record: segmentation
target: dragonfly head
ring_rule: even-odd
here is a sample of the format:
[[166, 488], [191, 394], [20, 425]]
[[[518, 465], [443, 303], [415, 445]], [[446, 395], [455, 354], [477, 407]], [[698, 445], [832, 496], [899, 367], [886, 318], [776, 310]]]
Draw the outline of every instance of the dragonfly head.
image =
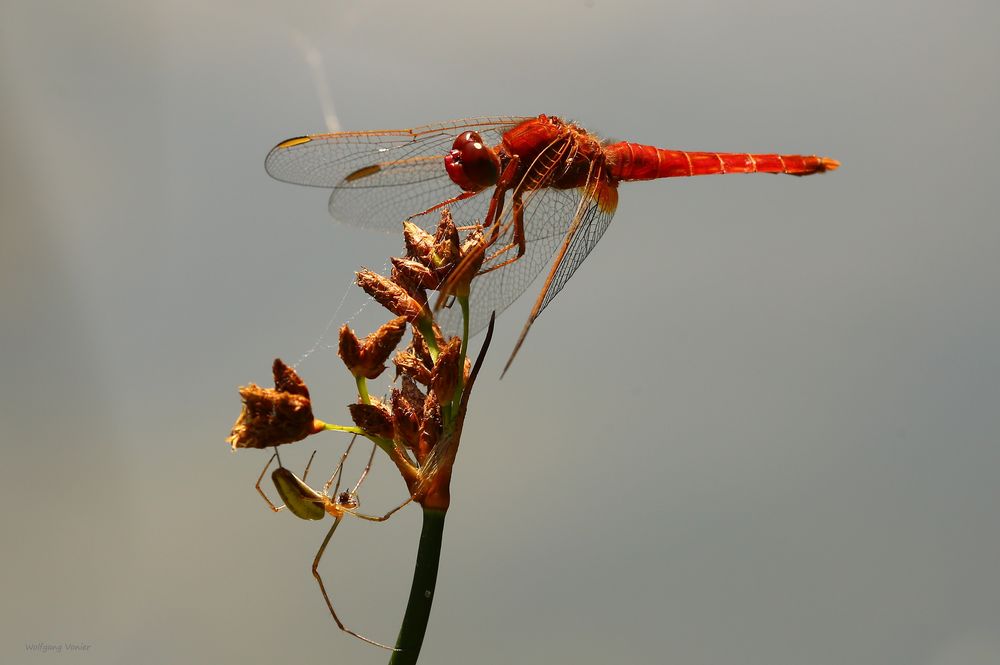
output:
[[495, 151], [489, 146], [484, 144], [480, 135], [473, 131], [466, 131], [457, 137], [450, 152], [444, 159], [447, 172], [452, 180], [466, 192], [476, 192], [496, 184], [500, 175], [500, 161]]

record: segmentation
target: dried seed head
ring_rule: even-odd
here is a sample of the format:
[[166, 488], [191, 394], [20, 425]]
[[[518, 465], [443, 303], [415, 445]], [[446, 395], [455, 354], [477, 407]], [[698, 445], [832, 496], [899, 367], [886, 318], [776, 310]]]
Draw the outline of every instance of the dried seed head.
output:
[[449, 210], [446, 208], [441, 211], [441, 218], [434, 237], [433, 254], [434, 267], [447, 270], [455, 266], [460, 258], [460, 241], [458, 231], [453, 221]]
[[359, 341], [353, 331], [345, 324], [340, 331], [338, 353], [352, 374], [374, 380], [384, 371], [386, 360], [399, 343], [406, 329], [406, 317], [399, 317], [386, 323], [363, 340]]
[[411, 377], [404, 375], [401, 381], [401, 391], [404, 397], [414, 408], [418, 414], [423, 412], [426, 395], [418, 386], [416, 382]]
[[409, 401], [402, 390], [393, 388], [391, 394], [391, 409], [394, 429], [396, 436], [402, 444], [411, 449], [416, 449], [419, 441], [420, 422], [423, 410], [418, 411], [415, 405]]
[[398, 352], [394, 358], [393, 362], [397, 370], [397, 374], [410, 377], [414, 380], [424, 385], [430, 385], [431, 379], [431, 372], [418, 357], [409, 352]]
[[324, 429], [324, 424], [313, 417], [308, 389], [305, 384], [295, 372], [277, 358], [272, 366], [276, 389], [268, 389], [252, 384], [239, 388], [243, 407], [226, 441], [235, 449], [240, 448], [265, 448], [295, 442]]
[[[488, 244], [480, 227], [470, 233], [460, 249], [460, 259], [439, 289], [442, 295], [469, 296], [472, 279], [476, 277], [485, 260]], [[439, 305], [444, 301], [439, 300]]]
[[385, 369], [385, 362], [399, 344], [407, 328], [407, 322], [405, 317], [401, 316], [384, 324], [377, 330], [365, 339], [362, 346], [362, 355], [366, 363], [373, 368], [374, 376], [370, 374], [366, 377], [373, 379]]
[[[433, 271], [422, 263], [411, 259], [395, 257], [391, 257], [392, 267], [392, 280], [407, 289], [411, 294], [416, 296], [411, 289], [419, 290], [424, 289], [436, 289], [440, 282]], [[423, 294], [425, 301], [427, 294]]]
[[437, 443], [440, 438], [442, 430], [442, 423], [440, 405], [432, 391], [427, 397], [424, 404], [424, 408], [421, 420], [418, 444], [416, 451], [417, 456], [421, 461], [427, 456]]
[[463, 256], [467, 255], [472, 250], [480, 245], [485, 243], [484, 232], [484, 227], [480, 224], [474, 224], [471, 228], [461, 246], [460, 250]]
[[351, 372], [356, 376], [366, 374], [362, 369], [363, 363], [361, 349], [361, 343], [352, 329], [346, 323], [340, 328], [339, 337], [338, 354]]
[[431, 389], [436, 396], [439, 403], [448, 405], [454, 399], [460, 376], [459, 358], [462, 340], [458, 337], [453, 337], [440, 351], [438, 357], [431, 374]]
[[409, 321], [414, 321], [423, 316], [429, 316], [426, 312], [426, 308], [406, 292], [406, 290], [389, 279], [370, 270], [363, 270], [356, 273], [356, 283], [381, 305], [398, 316], [404, 317]]
[[462, 259], [468, 263], [470, 274], [475, 275], [482, 266], [488, 245], [481, 226], [477, 226], [477, 228], [468, 234], [461, 248], [461, 253]]
[[310, 397], [308, 389], [305, 383], [297, 374], [293, 369], [288, 366], [280, 359], [276, 358], [272, 365], [272, 373], [276, 390], [293, 394], [302, 395], [308, 399]]
[[[401, 270], [394, 264], [390, 271], [390, 279], [404, 290], [417, 302], [426, 307], [428, 301], [426, 288], [421, 285], [415, 278], [419, 277], [407, 271], [406, 266]], [[400, 261], [395, 257], [391, 257], [391, 261]], [[407, 258], [402, 260], [409, 261]]]
[[394, 432], [392, 416], [388, 408], [384, 405], [373, 400], [371, 404], [356, 403], [348, 406], [354, 423], [368, 434], [391, 440], [394, 438]]
[[407, 221], [403, 225], [403, 233], [407, 257], [419, 261], [429, 267], [431, 264], [431, 254], [433, 250], [434, 240], [433, 236], [415, 224]]

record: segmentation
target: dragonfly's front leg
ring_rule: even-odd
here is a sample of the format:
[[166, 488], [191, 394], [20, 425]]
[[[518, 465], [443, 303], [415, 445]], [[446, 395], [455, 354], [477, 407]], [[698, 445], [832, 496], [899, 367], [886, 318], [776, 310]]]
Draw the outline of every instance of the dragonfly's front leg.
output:
[[[498, 181], [491, 199], [487, 214], [482, 225], [483, 229], [493, 227], [492, 231], [486, 239], [462, 258], [452, 271], [448, 278], [438, 289], [440, 295], [434, 308], [439, 309], [444, 305], [446, 297], [453, 294], [455, 284], [466, 282], [470, 280], [477, 266], [483, 265], [482, 258], [487, 248], [497, 241], [505, 225], [501, 225], [498, 220], [503, 210], [506, 191], [511, 188], [517, 174], [518, 156], [514, 155], [506, 166]], [[523, 217], [523, 206], [518, 189], [514, 189], [514, 217]], [[523, 236], [521, 241], [523, 246]]]
[[486, 259], [483, 263], [491, 261], [516, 248], [516, 255], [480, 271], [477, 275], [482, 275], [510, 264], [519, 259], [526, 253], [526, 239], [524, 227], [524, 206], [520, 191], [514, 194], [513, 200], [512, 221], [513, 226], [512, 233], [512, 241], [507, 245], [497, 250]]
[[487, 214], [482, 225], [485, 229], [495, 224], [493, 233], [489, 243], [495, 242], [499, 232], [499, 226], [496, 222], [503, 209], [505, 194], [507, 190], [511, 189], [514, 182], [520, 160], [519, 155], [513, 155], [501, 174], [496, 184]]
[[406, 218], [406, 222], [434, 211], [454, 204], [474, 196], [480, 192], [477, 191], [464, 191], [456, 196], [441, 202], [423, 211], [413, 214]]

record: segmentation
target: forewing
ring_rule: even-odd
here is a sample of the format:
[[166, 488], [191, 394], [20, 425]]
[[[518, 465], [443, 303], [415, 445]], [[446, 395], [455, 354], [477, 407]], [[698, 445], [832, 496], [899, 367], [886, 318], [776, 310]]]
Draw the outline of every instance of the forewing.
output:
[[[321, 134], [287, 140], [274, 147], [266, 158], [265, 168], [272, 177], [285, 182], [333, 189], [329, 204], [331, 215], [339, 221], [361, 227], [398, 232], [404, 219], [460, 194], [462, 190], [450, 180], [444, 167], [444, 158], [458, 134], [468, 130], [478, 131], [487, 145], [498, 146], [505, 132], [524, 119], [515, 117], [482, 117], [434, 124], [412, 129]], [[453, 211], [467, 217], [482, 216], [488, 196], [480, 195], [456, 205]], [[429, 214], [412, 220], [429, 230], [437, 226], [437, 215]]]

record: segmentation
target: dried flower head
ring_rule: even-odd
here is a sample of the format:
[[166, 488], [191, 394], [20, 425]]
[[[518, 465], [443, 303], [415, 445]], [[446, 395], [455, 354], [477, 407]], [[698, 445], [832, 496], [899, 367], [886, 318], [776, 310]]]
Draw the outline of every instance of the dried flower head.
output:
[[354, 423], [368, 434], [380, 437], [389, 440], [393, 440], [395, 436], [392, 415], [386, 406], [372, 399], [371, 404], [355, 403], [348, 406]]
[[[410, 343], [406, 350], [418, 358], [429, 371], [433, 366], [433, 360], [428, 346], [423, 336], [418, 330], [414, 329]], [[442, 340], [435, 340], [439, 348]]]
[[406, 376], [424, 385], [430, 385], [431, 379], [431, 372], [419, 358], [410, 351], [401, 351], [396, 354], [393, 360], [398, 375]]
[[356, 273], [356, 283], [377, 302], [390, 311], [398, 316], [405, 317], [407, 321], [416, 321], [422, 318], [430, 318], [425, 306], [414, 298], [401, 286], [389, 279], [370, 270], [365, 269]]
[[268, 389], [252, 384], [239, 388], [243, 407], [226, 441], [234, 448], [265, 448], [295, 442], [324, 429], [324, 423], [313, 418], [308, 388], [296, 372], [276, 358], [272, 367], [275, 389]]
[[[404, 391], [393, 387], [391, 392], [390, 405], [395, 435], [400, 443], [411, 449], [416, 449], [418, 444], [423, 402], [417, 404], [410, 401]], [[410, 379], [411, 386], [414, 383]]]
[[412, 259], [396, 257], [391, 257], [392, 269], [391, 277], [394, 282], [407, 289], [409, 293], [419, 300], [421, 294], [426, 301], [426, 295], [422, 293], [421, 289], [436, 289], [440, 281], [433, 270], [428, 267], [423, 263]]
[[439, 403], [448, 404], [453, 400], [460, 377], [460, 372], [465, 368], [460, 368], [459, 364], [461, 341], [460, 337], [454, 337], [441, 349], [431, 374], [431, 382], [430, 386]]
[[412, 222], [405, 221], [403, 225], [403, 233], [407, 257], [418, 261], [429, 267], [432, 263], [430, 258], [433, 250], [434, 241], [434, 237]]
[[427, 396], [419, 387], [412, 378], [404, 375], [401, 380], [401, 389], [402, 395], [408, 403], [412, 405], [418, 414], [422, 413], [425, 401]]
[[459, 296], [468, 297], [470, 293], [471, 283], [478, 273], [484, 263], [489, 242], [485, 237], [481, 226], [477, 226], [467, 236], [465, 241], [459, 249], [459, 258], [444, 277], [439, 288], [440, 295], [436, 304], [436, 308], [443, 306], [447, 296]]
[[375, 379], [386, 369], [385, 362], [401, 340], [406, 330], [406, 318], [401, 316], [388, 322], [362, 340], [358, 340], [354, 332], [346, 324], [340, 329], [338, 353], [347, 367], [356, 377], [362, 376], [368, 379]]
[[460, 240], [457, 228], [453, 221], [449, 210], [446, 208], [441, 211], [441, 218], [435, 234], [432, 257], [435, 264], [431, 267], [449, 270], [459, 263], [460, 257]]
[[441, 435], [443, 427], [440, 405], [433, 392], [427, 396], [424, 405], [416, 453], [418, 461], [422, 466], [424, 460], [437, 443]]

